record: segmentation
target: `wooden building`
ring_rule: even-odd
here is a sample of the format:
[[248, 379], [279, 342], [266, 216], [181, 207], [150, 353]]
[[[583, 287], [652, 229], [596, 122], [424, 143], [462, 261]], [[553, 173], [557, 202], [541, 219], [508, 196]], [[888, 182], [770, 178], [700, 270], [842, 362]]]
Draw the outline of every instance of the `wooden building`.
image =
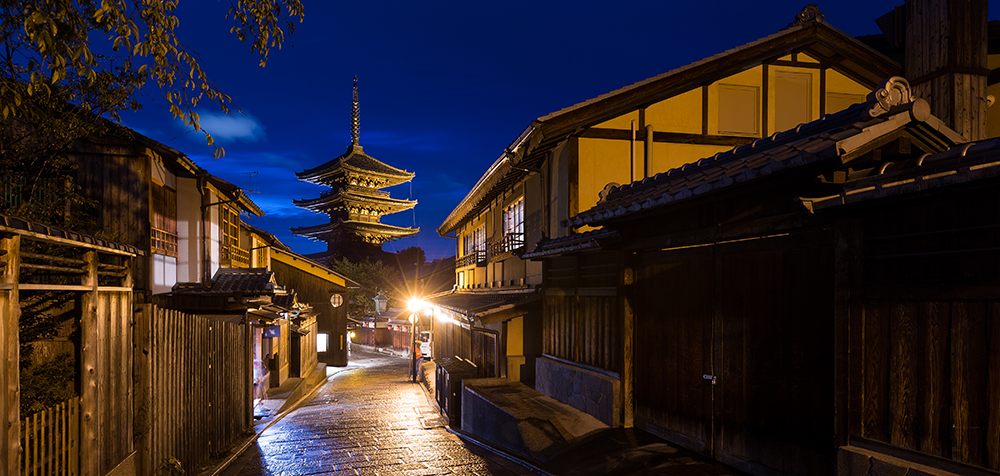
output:
[[384, 253], [381, 248], [384, 243], [416, 234], [419, 230], [414, 228], [400, 227], [381, 223], [382, 216], [414, 208], [416, 200], [397, 199], [391, 198], [389, 193], [380, 189], [404, 183], [412, 179], [414, 174], [388, 165], [364, 153], [359, 141], [359, 110], [356, 78], [355, 77], [352, 117], [352, 143], [345, 153], [317, 167], [296, 173], [300, 180], [331, 188], [317, 198], [294, 201], [295, 205], [314, 212], [329, 215], [329, 222], [325, 224], [292, 228], [295, 234], [327, 243], [327, 251], [309, 256], [325, 264], [339, 257], [345, 257], [356, 261], [366, 259], [373, 261], [382, 260]]
[[[586, 246], [570, 248], [570, 238], [543, 243], [539, 253], [548, 256], [546, 276], [585, 279], [584, 275], [565, 271], [611, 254], [625, 263], [617, 269], [625, 398], [624, 419], [646, 430], [754, 474], [869, 474], [872, 467], [945, 471], [937, 474], [986, 474], [1000, 465], [1000, 366], [1000, 340], [992, 308], [997, 217], [991, 210], [1000, 157], [997, 140], [970, 144], [932, 115], [927, 101], [913, 98], [904, 79], [893, 77], [863, 103], [791, 130], [611, 191], [600, 203], [566, 223], [604, 227]], [[593, 347], [588, 341], [573, 341], [564, 323], [546, 320], [546, 349]]]
[[[542, 241], [566, 238], [565, 247], [586, 246], [599, 232], [588, 226], [565, 228], [560, 223], [597, 203], [599, 197], [615, 184], [632, 182], [759, 139], [857, 103], [884, 78], [900, 73], [899, 64], [828, 24], [815, 6], [808, 6], [783, 31], [538, 118], [510, 144], [437, 230], [443, 236], [456, 236], [456, 291], [430, 300], [453, 299], [453, 318], [466, 319], [499, 333], [501, 369], [508, 375], [565, 402], [576, 401], [582, 408], [600, 400], [602, 422], [621, 426], [621, 322], [615, 309], [621, 297], [616, 294], [617, 260], [606, 256], [573, 270], [589, 277], [579, 282], [545, 273], [535, 249]], [[572, 325], [579, 337], [593, 336], [601, 341], [592, 348], [555, 350], [543, 343], [543, 317]], [[584, 398], [552, 382], [588, 378], [603, 397]], [[492, 298], [494, 306], [480, 309], [454, 307], [460, 301], [478, 302]], [[521, 299], [528, 292], [534, 292], [534, 300]]]

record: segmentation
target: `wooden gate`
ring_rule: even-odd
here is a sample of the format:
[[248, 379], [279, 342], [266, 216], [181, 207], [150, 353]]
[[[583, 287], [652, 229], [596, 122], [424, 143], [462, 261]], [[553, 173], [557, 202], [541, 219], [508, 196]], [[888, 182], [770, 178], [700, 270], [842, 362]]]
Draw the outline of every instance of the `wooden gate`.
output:
[[785, 237], [741, 243], [649, 253], [645, 256], [637, 277], [635, 389], [636, 424], [691, 449], [753, 473], [809, 475], [831, 474], [834, 468], [833, 436], [833, 249], [824, 235], [806, 238]]

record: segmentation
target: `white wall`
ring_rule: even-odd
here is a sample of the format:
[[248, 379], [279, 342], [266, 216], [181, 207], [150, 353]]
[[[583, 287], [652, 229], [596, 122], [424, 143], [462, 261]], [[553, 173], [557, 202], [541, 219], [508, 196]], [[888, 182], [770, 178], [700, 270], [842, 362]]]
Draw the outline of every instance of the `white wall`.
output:
[[170, 292], [172, 287], [177, 281], [177, 259], [173, 257], [157, 254], [153, 254], [151, 260], [152, 274], [151, 272], [152, 284], [152, 292], [155, 294]]
[[201, 282], [201, 277], [202, 236], [201, 225], [201, 196], [197, 189], [197, 179], [187, 178], [176, 178], [177, 190], [177, 199], [178, 255], [176, 266], [177, 282]]

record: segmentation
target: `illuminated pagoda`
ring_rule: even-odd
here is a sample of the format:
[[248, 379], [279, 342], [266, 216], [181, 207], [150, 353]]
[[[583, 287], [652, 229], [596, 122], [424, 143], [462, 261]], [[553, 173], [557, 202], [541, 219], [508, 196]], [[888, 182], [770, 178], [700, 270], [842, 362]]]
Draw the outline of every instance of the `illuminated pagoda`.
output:
[[317, 198], [292, 201], [296, 206], [330, 216], [330, 223], [290, 229], [297, 235], [327, 243], [327, 251], [309, 256], [325, 264], [339, 257], [357, 260], [368, 258], [374, 261], [382, 258], [385, 254], [381, 248], [384, 243], [416, 234], [420, 229], [394, 226], [379, 222], [382, 216], [410, 209], [416, 205], [417, 201], [391, 198], [389, 192], [380, 189], [404, 183], [412, 179], [415, 174], [388, 165], [364, 153], [359, 142], [359, 110], [357, 80], [355, 76], [351, 128], [352, 142], [345, 153], [317, 167], [296, 173], [299, 180], [330, 187]]

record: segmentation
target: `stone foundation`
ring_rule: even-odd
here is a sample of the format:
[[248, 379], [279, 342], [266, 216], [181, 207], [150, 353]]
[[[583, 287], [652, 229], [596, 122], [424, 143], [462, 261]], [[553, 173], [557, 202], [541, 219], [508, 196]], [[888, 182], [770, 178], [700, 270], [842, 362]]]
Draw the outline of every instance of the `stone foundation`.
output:
[[611, 373], [603, 374], [596, 370], [589, 370], [578, 365], [549, 356], [543, 356], [536, 359], [536, 370], [535, 389], [558, 401], [569, 405], [594, 417], [613, 428], [621, 426], [621, 380]]

